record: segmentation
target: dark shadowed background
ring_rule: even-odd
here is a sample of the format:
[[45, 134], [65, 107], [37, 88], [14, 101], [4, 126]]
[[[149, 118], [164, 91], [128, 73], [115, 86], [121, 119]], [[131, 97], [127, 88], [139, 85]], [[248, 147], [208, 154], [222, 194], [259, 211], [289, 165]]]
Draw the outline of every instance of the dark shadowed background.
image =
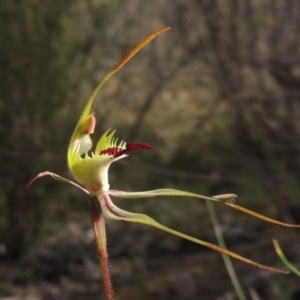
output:
[[[183, 0], [121, 1], [88, 0], [62, 1], [11, 0], [0, 2], [0, 286], [0, 299], [20, 300], [59, 299], [102, 299], [103, 292], [90, 218], [88, 197], [75, 188], [47, 178], [39, 180], [27, 192], [24, 185], [39, 172], [49, 170], [70, 178], [66, 164], [66, 149], [72, 132], [83, 107], [96, 85], [133, 46], [153, 31], [163, 26], [172, 26], [171, 31], [157, 38], [107, 83], [97, 99], [94, 109], [98, 121], [94, 141], [108, 128], [116, 128], [118, 137], [126, 141], [148, 142], [153, 145], [152, 151], [137, 151], [127, 159], [114, 164], [110, 170], [111, 188], [137, 191], [165, 187], [187, 190], [207, 195], [238, 193], [237, 203], [267, 216], [291, 223], [300, 223], [300, 0], [232, 0]], [[108, 221], [107, 226], [112, 278], [117, 299], [237, 299], [220, 254], [143, 225]], [[220, 204], [215, 205], [228, 248], [242, 255], [268, 265], [282, 267], [274, 251], [271, 240], [277, 238], [294, 266], [300, 266], [300, 231], [283, 228], [257, 220]], [[146, 213], [168, 226], [199, 238], [216, 243], [204, 201], [195, 199], [156, 198], [141, 200], [117, 200], [117, 204], [129, 210]], [[300, 280], [294, 275], [282, 276], [274, 275], [234, 261], [235, 269], [247, 296], [251, 299], [249, 290], [260, 299], [300, 299]]]

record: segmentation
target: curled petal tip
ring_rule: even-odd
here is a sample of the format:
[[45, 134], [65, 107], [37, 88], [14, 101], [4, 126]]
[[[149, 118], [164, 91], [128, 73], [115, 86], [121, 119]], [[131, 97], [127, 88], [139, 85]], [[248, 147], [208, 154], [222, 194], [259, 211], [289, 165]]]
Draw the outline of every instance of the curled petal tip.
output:
[[26, 185], [25, 189], [27, 189], [38, 179], [47, 175], [48, 175], [48, 172], [46, 171], [44, 172], [39, 173], [37, 176], [36, 176]]
[[135, 150], [141, 148], [148, 149], [152, 149], [152, 146], [150, 144], [146, 143], [128, 142], [130, 143], [127, 143], [127, 145], [126, 150], [128, 151]]
[[216, 195], [211, 197], [214, 198], [223, 202], [230, 203], [234, 203], [234, 202], [237, 197], [237, 195], [235, 194], [222, 194], [220, 195]]

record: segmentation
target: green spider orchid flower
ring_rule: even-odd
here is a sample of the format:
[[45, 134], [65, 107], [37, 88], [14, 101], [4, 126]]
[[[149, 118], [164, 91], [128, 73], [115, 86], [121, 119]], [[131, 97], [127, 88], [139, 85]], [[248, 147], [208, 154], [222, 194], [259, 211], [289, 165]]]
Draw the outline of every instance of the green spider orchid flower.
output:
[[139, 149], [151, 149], [152, 147], [146, 143], [138, 143], [134, 142], [128, 143], [118, 140], [115, 136], [115, 131], [108, 130], [102, 136], [95, 147], [94, 151], [90, 152], [92, 148], [92, 141], [90, 136], [94, 131], [96, 123], [96, 119], [93, 113], [91, 113], [91, 107], [97, 94], [106, 81], [134, 56], [134, 55], [158, 35], [171, 29], [168, 27], [157, 30], [146, 38], [130, 51], [112, 70], [102, 81], [95, 90], [88, 101], [80, 117], [69, 143], [67, 155], [68, 168], [73, 176], [79, 184], [48, 171], [39, 174], [27, 185], [29, 186], [38, 178], [49, 175], [56, 179], [73, 185], [79, 188], [91, 196], [96, 196], [100, 204], [104, 217], [108, 219], [121, 220], [129, 222], [135, 222], [149, 225], [204, 246], [223, 253], [240, 260], [266, 270], [279, 273], [288, 273], [285, 271], [265, 266], [257, 263], [218, 246], [171, 229], [162, 225], [147, 215], [128, 212], [117, 207], [111, 200], [110, 196], [121, 198], [145, 198], [159, 196], [179, 196], [194, 197], [219, 202], [253, 216], [269, 222], [288, 227], [300, 227], [300, 225], [295, 225], [283, 223], [266, 217], [232, 203], [237, 196], [233, 194], [227, 194], [210, 197], [208, 197], [193, 193], [174, 189], [159, 189], [150, 191], [128, 192], [110, 189], [108, 178], [108, 171], [111, 164], [116, 161], [124, 158], [128, 156], [127, 152]]

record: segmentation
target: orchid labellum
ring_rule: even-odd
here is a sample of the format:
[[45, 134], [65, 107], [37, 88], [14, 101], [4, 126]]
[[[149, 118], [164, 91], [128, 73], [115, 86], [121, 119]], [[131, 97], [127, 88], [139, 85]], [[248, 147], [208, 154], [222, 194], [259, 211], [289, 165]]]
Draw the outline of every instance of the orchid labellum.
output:
[[29, 184], [29, 185], [38, 178], [49, 175], [56, 179], [73, 185], [79, 188], [92, 197], [96, 197], [100, 205], [103, 216], [108, 219], [146, 224], [201, 245], [220, 252], [265, 270], [280, 273], [289, 273], [286, 271], [273, 268], [257, 263], [218, 246], [210, 243], [190, 236], [174, 230], [162, 225], [147, 215], [128, 212], [117, 207], [111, 200], [110, 196], [121, 198], [144, 198], [160, 196], [178, 196], [193, 197], [218, 202], [265, 221], [288, 227], [300, 227], [300, 225], [289, 224], [274, 220], [244, 208], [233, 203], [237, 195], [231, 194], [227, 194], [210, 197], [203, 196], [195, 193], [172, 189], [160, 189], [148, 191], [129, 192], [110, 189], [108, 177], [108, 173], [110, 165], [115, 162], [128, 156], [128, 152], [140, 149], [150, 149], [152, 148], [148, 143], [128, 142], [119, 141], [115, 136], [115, 131], [111, 130], [107, 130], [102, 136], [93, 150], [92, 147], [92, 141], [90, 135], [93, 134], [96, 123], [96, 119], [93, 112], [91, 112], [91, 108], [97, 94], [107, 80], [122, 67], [140, 50], [156, 37], [171, 28], [167, 27], [158, 30], [151, 34], [131, 50], [112, 70], [102, 81], [97, 87], [86, 104], [73, 133], [70, 140], [67, 153], [67, 162], [70, 172], [78, 183], [74, 182], [48, 171], [40, 173]]

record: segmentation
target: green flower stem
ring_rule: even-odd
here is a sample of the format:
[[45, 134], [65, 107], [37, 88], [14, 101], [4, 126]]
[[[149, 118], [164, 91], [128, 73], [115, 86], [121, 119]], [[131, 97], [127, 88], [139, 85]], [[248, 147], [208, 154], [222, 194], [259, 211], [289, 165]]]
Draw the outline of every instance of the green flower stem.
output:
[[[228, 273], [237, 295], [240, 300], [246, 300], [246, 296], [245, 295], [238, 279], [230, 258], [230, 257], [222, 253], [222, 256]], [[227, 250], [226, 246], [222, 233], [220, 226], [218, 222], [215, 210], [214, 205], [211, 201], [206, 200], [206, 203], [210, 218], [213, 225], [214, 230], [217, 241], [219, 246]]]
[[106, 300], [114, 300], [113, 293], [112, 284], [109, 270], [108, 255], [107, 251], [106, 234], [105, 223], [105, 219], [103, 215], [100, 211], [99, 205], [95, 198], [90, 198], [91, 206], [91, 217], [94, 231], [96, 239], [96, 244], [98, 253], [98, 257], [100, 262], [102, 273], [104, 288]]

